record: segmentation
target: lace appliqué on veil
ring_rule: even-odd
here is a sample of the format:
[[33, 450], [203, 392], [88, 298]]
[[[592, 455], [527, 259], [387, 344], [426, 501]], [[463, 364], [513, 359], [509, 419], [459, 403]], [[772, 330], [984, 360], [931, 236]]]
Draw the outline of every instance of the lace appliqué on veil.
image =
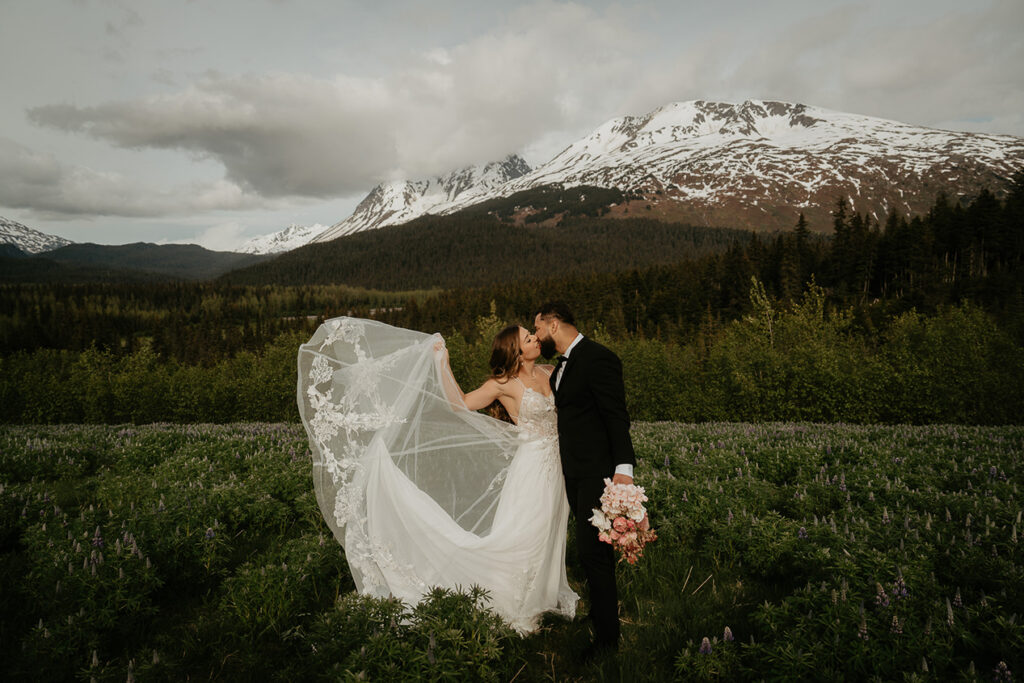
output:
[[[370, 358], [363, 347], [364, 328], [360, 321], [345, 319], [332, 321], [334, 327], [318, 348], [320, 352], [339, 341], [350, 344], [357, 360], [355, 364], [336, 368], [339, 362], [318, 352], [312, 363], [309, 374], [310, 383], [306, 391], [312, 412], [309, 424], [323, 458], [323, 465], [330, 474], [337, 488], [333, 513], [338, 527], [347, 527], [356, 552], [349, 554], [349, 559], [359, 564], [366, 582], [379, 585], [378, 572], [373, 561], [389, 563], [399, 570], [387, 548], [367, 539], [363, 501], [364, 491], [358, 476], [363, 468], [360, 461], [373, 434], [382, 428], [406, 422], [378, 395], [381, 375], [391, 369], [405, 349], [379, 359]], [[334, 398], [334, 386], [322, 386], [337, 379], [345, 387], [339, 398]], [[345, 436], [340, 452], [336, 452], [332, 442], [342, 431]], [[412, 577], [411, 567], [405, 573]]]

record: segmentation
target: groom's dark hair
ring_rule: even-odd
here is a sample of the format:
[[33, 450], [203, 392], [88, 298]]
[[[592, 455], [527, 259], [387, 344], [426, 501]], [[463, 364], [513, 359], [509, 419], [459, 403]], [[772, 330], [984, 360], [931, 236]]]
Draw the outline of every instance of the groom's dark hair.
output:
[[564, 302], [558, 301], [554, 301], [543, 304], [539, 307], [537, 314], [541, 315], [543, 318], [554, 317], [567, 324], [575, 327], [575, 319], [570, 309]]

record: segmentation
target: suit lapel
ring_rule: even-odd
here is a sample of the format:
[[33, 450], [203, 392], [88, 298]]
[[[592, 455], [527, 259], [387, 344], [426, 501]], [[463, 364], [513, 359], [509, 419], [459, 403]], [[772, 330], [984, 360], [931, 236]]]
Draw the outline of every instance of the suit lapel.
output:
[[587, 338], [585, 336], [573, 349], [571, 354], [567, 359], [562, 369], [562, 377], [559, 386], [559, 391], [565, 390], [567, 380], [570, 374], [575, 374], [574, 368], [579, 365], [585, 354], [583, 348], [587, 342]]

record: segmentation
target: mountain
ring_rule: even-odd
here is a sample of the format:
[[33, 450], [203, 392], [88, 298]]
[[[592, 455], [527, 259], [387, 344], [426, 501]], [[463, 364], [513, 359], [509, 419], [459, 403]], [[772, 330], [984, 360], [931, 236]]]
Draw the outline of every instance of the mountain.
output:
[[107, 272], [110, 279], [119, 279], [123, 276], [136, 280], [140, 273], [146, 273], [146, 278], [194, 280], [212, 279], [235, 268], [241, 268], [266, 260], [268, 256], [211, 251], [197, 245], [136, 243], [123, 245], [101, 245], [85, 243], [69, 245], [47, 252], [44, 259], [38, 256], [24, 261], [37, 261], [41, 270], [45, 259], [45, 273], [54, 273], [52, 264], [76, 269], [85, 269], [91, 278], [95, 273]]
[[723, 225], [754, 229], [790, 229], [796, 221], [796, 211], [804, 211], [813, 229], [831, 231], [829, 214], [839, 196], [849, 197], [855, 210], [882, 219], [891, 208], [908, 215], [927, 211], [941, 191], [954, 198], [975, 196], [985, 187], [996, 192], [1005, 187], [1014, 172], [1024, 167], [1024, 138], [934, 130], [883, 119], [782, 102], [750, 101], [739, 104], [696, 101], [670, 104], [644, 116], [612, 119], [530, 174], [508, 183], [505, 192], [549, 184], [612, 186], [645, 196], [640, 202], [619, 206], [612, 217], [640, 205], [652, 207], [652, 215], [699, 225]]
[[28, 254], [36, 254], [48, 251], [66, 245], [73, 244], [70, 240], [40, 232], [17, 222], [0, 216], [0, 244], [11, 244]]
[[398, 181], [379, 185], [357, 206], [352, 215], [319, 234], [311, 241], [322, 242], [385, 225], [401, 224], [428, 213], [450, 213], [454, 206], [465, 206], [503, 195], [502, 190], [508, 182], [530, 172], [530, 166], [518, 155], [510, 155], [501, 161], [468, 167], [430, 180], [418, 181]]
[[[543, 281], [550, 277], [639, 270], [657, 265], [669, 265], [723, 251], [751, 240], [751, 232], [673, 224], [642, 217], [608, 220], [598, 217], [600, 205], [587, 203], [592, 196], [606, 202], [615, 191], [584, 187], [556, 192], [548, 188], [517, 193], [518, 199], [498, 200], [486, 211], [469, 210], [446, 216], [426, 215], [402, 225], [368, 230], [324, 243], [309, 244], [261, 263], [225, 274], [217, 282], [236, 285], [296, 285], [339, 284], [391, 292]], [[543, 223], [513, 224], [502, 216], [515, 200], [572, 207], [572, 213], [556, 230]]]
[[321, 233], [329, 228], [319, 224], [311, 226], [300, 226], [294, 224], [283, 230], [251, 239], [233, 251], [249, 254], [275, 254], [289, 251], [312, 241]]
[[523, 160], [511, 155], [501, 164], [464, 170], [432, 181], [398, 182], [377, 186], [350, 216], [314, 238], [319, 242], [365, 230], [402, 223], [425, 214], [449, 214], [488, 200], [539, 187], [589, 185], [620, 190], [633, 198], [609, 207], [608, 218], [643, 215], [686, 224], [760, 230], [792, 229], [801, 210], [814, 230], [831, 231], [830, 213], [838, 197], [848, 197], [854, 210], [882, 219], [892, 209], [908, 215], [928, 211], [939, 193], [968, 200], [987, 188], [999, 194], [1015, 171], [1024, 168], [1024, 138], [937, 130], [871, 117], [786, 102], [749, 100], [740, 104], [699, 101], [672, 103], [643, 116], [625, 116], [607, 122], [531, 172]]

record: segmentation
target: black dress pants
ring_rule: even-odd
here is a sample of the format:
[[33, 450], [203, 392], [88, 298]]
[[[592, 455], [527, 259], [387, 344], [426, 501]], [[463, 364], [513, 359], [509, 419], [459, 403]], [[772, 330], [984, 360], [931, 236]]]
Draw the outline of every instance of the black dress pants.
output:
[[595, 644], [599, 647], [618, 647], [620, 629], [615, 571], [616, 560], [612, 546], [598, 540], [598, 531], [589, 520], [594, 510], [600, 508], [600, 499], [605, 487], [603, 477], [567, 478], [566, 489], [570, 508], [575, 519], [578, 556], [586, 576], [588, 587], [591, 617], [595, 634]]

